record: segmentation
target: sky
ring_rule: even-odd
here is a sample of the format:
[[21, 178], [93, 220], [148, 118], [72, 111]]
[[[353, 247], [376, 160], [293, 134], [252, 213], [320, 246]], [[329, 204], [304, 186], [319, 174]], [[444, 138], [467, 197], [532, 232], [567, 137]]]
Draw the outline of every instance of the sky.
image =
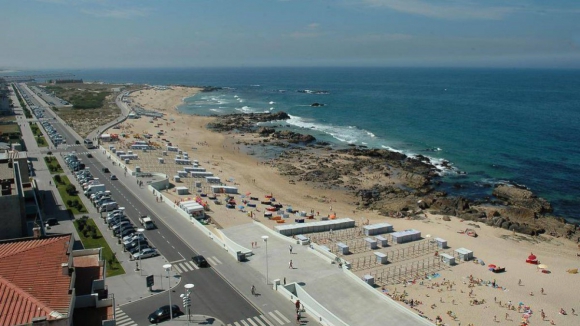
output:
[[580, 0], [289, 0], [0, 0], [0, 69], [42, 69], [144, 67], [241, 67], [264, 66], [360, 66], [447, 67], [580, 68]]

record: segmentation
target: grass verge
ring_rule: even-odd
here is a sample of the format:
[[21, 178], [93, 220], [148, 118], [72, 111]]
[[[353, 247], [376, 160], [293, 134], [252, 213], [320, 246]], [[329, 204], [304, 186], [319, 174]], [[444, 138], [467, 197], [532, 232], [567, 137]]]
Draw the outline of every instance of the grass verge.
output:
[[45, 138], [36, 123], [31, 123], [30, 126], [33, 133], [35, 137], [38, 147], [46, 147], [49, 145], [48, 144]]
[[86, 213], [87, 211], [77, 193], [76, 187], [70, 183], [69, 179], [65, 176], [56, 174], [53, 178], [56, 186], [62, 199], [66, 206], [73, 214]]
[[64, 172], [57, 159], [53, 156], [48, 156], [44, 157], [45, 162], [51, 174], [63, 173]]
[[77, 229], [81, 241], [85, 249], [96, 248], [102, 248], [102, 255], [107, 265], [106, 276], [109, 277], [124, 274], [126, 274], [122, 266], [111, 249], [93, 220], [85, 216], [74, 221], [75, 228]]

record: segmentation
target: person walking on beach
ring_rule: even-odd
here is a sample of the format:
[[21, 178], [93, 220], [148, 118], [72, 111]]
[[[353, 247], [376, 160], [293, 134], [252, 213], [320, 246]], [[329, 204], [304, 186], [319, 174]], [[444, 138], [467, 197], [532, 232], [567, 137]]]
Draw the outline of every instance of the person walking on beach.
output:
[[293, 245], [289, 245], [289, 251], [291, 255], [292, 253], [293, 247], [291, 246]]
[[292, 260], [290, 260], [289, 265], [289, 269], [293, 269], [293, 264]]

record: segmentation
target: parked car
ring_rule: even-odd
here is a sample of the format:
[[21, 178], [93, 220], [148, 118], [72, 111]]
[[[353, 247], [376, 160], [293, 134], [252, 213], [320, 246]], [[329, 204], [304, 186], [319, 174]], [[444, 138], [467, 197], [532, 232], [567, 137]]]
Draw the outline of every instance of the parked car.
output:
[[150, 323], [158, 323], [166, 319], [170, 319], [170, 311], [171, 311], [173, 317], [180, 315], [178, 314], [181, 314], [180, 308], [176, 305], [172, 305], [170, 310], [170, 305], [166, 305], [159, 308], [148, 316], [148, 319]]
[[114, 231], [114, 235], [121, 238], [126, 236], [129, 235], [135, 234], [136, 232], [135, 228], [131, 226], [126, 228], [124, 227], [122, 232], [119, 231], [121, 230], [120, 228]]
[[206, 259], [201, 255], [199, 255], [192, 257], [192, 259], [193, 263], [199, 267], [209, 267], [209, 265]]
[[148, 244], [147, 240], [143, 239], [139, 240], [136, 240], [132, 242], [128, 243], [130, 244], [125, 245], [125, 249], [130, 249], [136, 247], [138, 247], [140, 243], [142, 245], [140, 246], [148, 245]]
[[104, 173], [109, 173], [110, 172], [108, 168], [104, 167], [102, 169], [103, 174]]
[[136, 240], [142, 239], [140, 240], [144, 240], [147, 238], [141, 233], [139, 233], [136, 235], [125, 237], [124, 236], [123, 241], [124, 245], [128, 244]]
[[111, 175], [110, 180], [117, 180], [119, 179], [115, 176], [117, 175]]
[[140, 251], [142, 252], [137, 252], [132, 255], [133, 258], [135, 259], [139, 259], [139, 258], [143, 259], [153, 257], [158, 255], [157, 251], [155, 249], [151, 248], [147, 248], [142, 250]]
[[[109, 221], [108, 225], [109, 225], [110, 228], [115, 228], [116, 230], [115, 226], [121, 225], [122, 223], [127, 224], [131, 224], [131, 221], [125, 217], [120, 217], [120, 218]], [[125, 227], [125, 226], [126, 225], [122, 226]]]
[[132, 227], [134, 227], [131, 221], [125, 220], [123, 220], [119, 222], [112, 226], [112, 230], [114, 231], [121, 228]]
[[[139, 252], [140, 250], [143, 251], [143, 250], [151, 248], [149, 245], [150, 244], [142, 244], [140, 248], [139, 247], [139, 246], [134, 247], [126, 250], [132, 255]], [[142, 257], [142, 259], [146, 258], [148, 257]]]

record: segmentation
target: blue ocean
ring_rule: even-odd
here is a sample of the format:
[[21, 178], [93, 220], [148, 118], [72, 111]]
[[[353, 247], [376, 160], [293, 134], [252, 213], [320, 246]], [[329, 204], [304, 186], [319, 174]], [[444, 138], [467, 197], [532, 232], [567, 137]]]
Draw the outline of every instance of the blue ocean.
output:
[[[552, 202], [555, 215], [576, 221], [580, 220], [579, 208], [580, 194], [580, 71], [548, 70], [533, 70], [375, 68], [221, 68], [189, 69], [132, 69], [71, 71], [79, 78], [109, 82], [219, 86], [222, 90], [199, 94], [187, 100], [180, 110], [187, 113], [203, 115], [234, 113], [286, 111], [292, 118], [283, 126], [312, 134], [318, 139], [332, 142], [337, 147], [352, 144], [395, 150], [411, 155], [420, 154], [431, 158], [433, 163], [451, 162], [452, 168], [444, 171], [441, 176], [445, 182], [441, 187], [450, 194], [476, 198], [490, 195], [492, 185], [509, 181], [524, 186]], [[324, 104], [313, 108], [312, 103]]]

